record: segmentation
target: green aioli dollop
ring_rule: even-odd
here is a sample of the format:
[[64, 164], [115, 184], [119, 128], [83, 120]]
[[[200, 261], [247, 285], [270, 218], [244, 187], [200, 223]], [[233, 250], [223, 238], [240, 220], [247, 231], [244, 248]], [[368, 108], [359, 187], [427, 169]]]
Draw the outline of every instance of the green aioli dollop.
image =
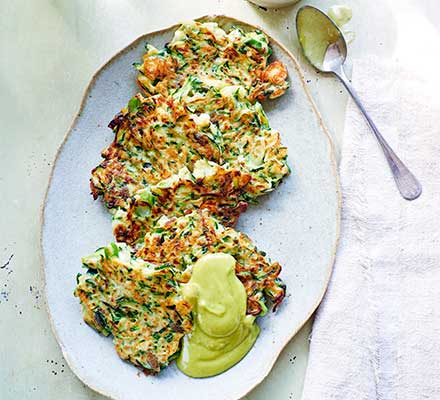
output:
[[330, 7], [328, 11], [328, 16], [341, 28], [351, 20], [352, 16], [352, 11], [350, 7], [346, 5], [335, 5], [331, 7]]
[[345, 25], [349, 23], [352, 18], [352, 9], [347, 5], [335, 5], [330, 7], [328, 11], [328, 15], [336, 24], [342, 31], [345, 38], [348, 44], [352, 43], [355, 38], [355, 32], [345, 28]]
[[192, 306], [194, 321], [193, 331], [184, 337], [182, 350], [177, 362], [178, 368], [187, 375], [193, 377], [206, 377], [215, 375], [225, 371], [241, 360], [252, 347], [259, 333], [259, 327], [254, 323], [255, 317], [246, 314], [246, 306], [247, 298], [244, 286], [235, 275], [235, 260], [232, 256], [222, 253], [206, 254], [197, 261], [193, 268], [191, 279], [182, 289], [182, 295]]

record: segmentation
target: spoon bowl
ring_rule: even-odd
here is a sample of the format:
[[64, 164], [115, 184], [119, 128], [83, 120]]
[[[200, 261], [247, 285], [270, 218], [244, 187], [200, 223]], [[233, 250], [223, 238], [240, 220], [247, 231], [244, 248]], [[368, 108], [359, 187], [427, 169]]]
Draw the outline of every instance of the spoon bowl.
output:
[[296, 18], [296, 23], [299, 42], [303, 50], [304, 55], [311, 64], [318, 70], [324, 72], [333, 72], [340, 69], [347, 57], [347, 45], [344, 36], [336, 24], [324, 13], [320, 10], [311, 6], [302, 6], [298, 12]]
[[339, 79], [347, 90], [362, 113], [380, 145], [386, 158], [399, 191], [403, 198], [407, 200], [413, 200], [419, 197], [422, 192], [422, 186], [406, 166], [395, 153], [381, 134], [362, 104], [360, 99], [346, 75], [343, 66], [347, 57], [347, 44], [343, 34], [333, 20], [320, 10], [311, 6], [304, 6], [299, 9], [296, 18], [296, 23], [298, 39], [305, 57], [318, 71], [334, 73]]

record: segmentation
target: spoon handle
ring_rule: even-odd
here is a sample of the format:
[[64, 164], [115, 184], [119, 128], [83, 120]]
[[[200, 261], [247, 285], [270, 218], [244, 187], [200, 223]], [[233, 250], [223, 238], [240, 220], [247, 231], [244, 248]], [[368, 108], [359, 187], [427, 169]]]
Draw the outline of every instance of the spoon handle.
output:
[[357, 94], [346, 75], [342, 67], [337, 71], [335, 71], [336, 76], [339, 78], [361, 111], [379, 143], [384, 153], [394, 178], [396, 184], [402, 197], [408, 200], [415, 200], [422, 194], [422, 186], [416, 178], [395, 153], [383, 137], [363, 106]]

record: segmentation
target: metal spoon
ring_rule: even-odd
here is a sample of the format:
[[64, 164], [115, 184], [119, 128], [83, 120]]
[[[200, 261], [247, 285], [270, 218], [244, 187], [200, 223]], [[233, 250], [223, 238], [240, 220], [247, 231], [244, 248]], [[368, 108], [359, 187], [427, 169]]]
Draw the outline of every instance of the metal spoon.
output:
[[397, 186], [403, 198], [407, 200], [413, 200], [419, 197], [422, 192], [422, 188], [420, 183], [399, 158], [385, 140], [363, 106], [345, 73], [343, 67], [347, 54], [347, 45], [343, 35], [335, 23], [324, 13], [318, 9], [310, 6], [303, 6], [298, 12], [296, 17], [297, 35], [305, 57], [318, 70], [322, 72], [330, 72], [335, 74], [343, 84], [363, 114], [379, 143], [385, 155]]

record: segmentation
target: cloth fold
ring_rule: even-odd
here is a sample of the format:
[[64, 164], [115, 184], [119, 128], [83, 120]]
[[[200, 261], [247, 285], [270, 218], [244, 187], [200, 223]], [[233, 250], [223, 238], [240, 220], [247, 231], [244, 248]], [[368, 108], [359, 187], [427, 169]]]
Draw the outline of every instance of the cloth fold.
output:
[[397, 64], [385, 64], [370, 58], [355, 62], [353, 70], [353, 81], [363, 102], [386, 139], [422, 183], [423, 193], [419, 199], [409, 203], [401, 198], [380, 148], [353, 102], [349, 102], [346, 116], [340, 170], [343, 199], [341, 239], [334, 270], [327, 293], [317, 313], [312, 333], [309, 363], [304, 385], [303, 400], [347, 399], [351, 400], [376, 399], [395, 399], [399, 400], [440, 399], [440, 118], [440, 96], [436, 93], [438, 89], [423, 78]]

